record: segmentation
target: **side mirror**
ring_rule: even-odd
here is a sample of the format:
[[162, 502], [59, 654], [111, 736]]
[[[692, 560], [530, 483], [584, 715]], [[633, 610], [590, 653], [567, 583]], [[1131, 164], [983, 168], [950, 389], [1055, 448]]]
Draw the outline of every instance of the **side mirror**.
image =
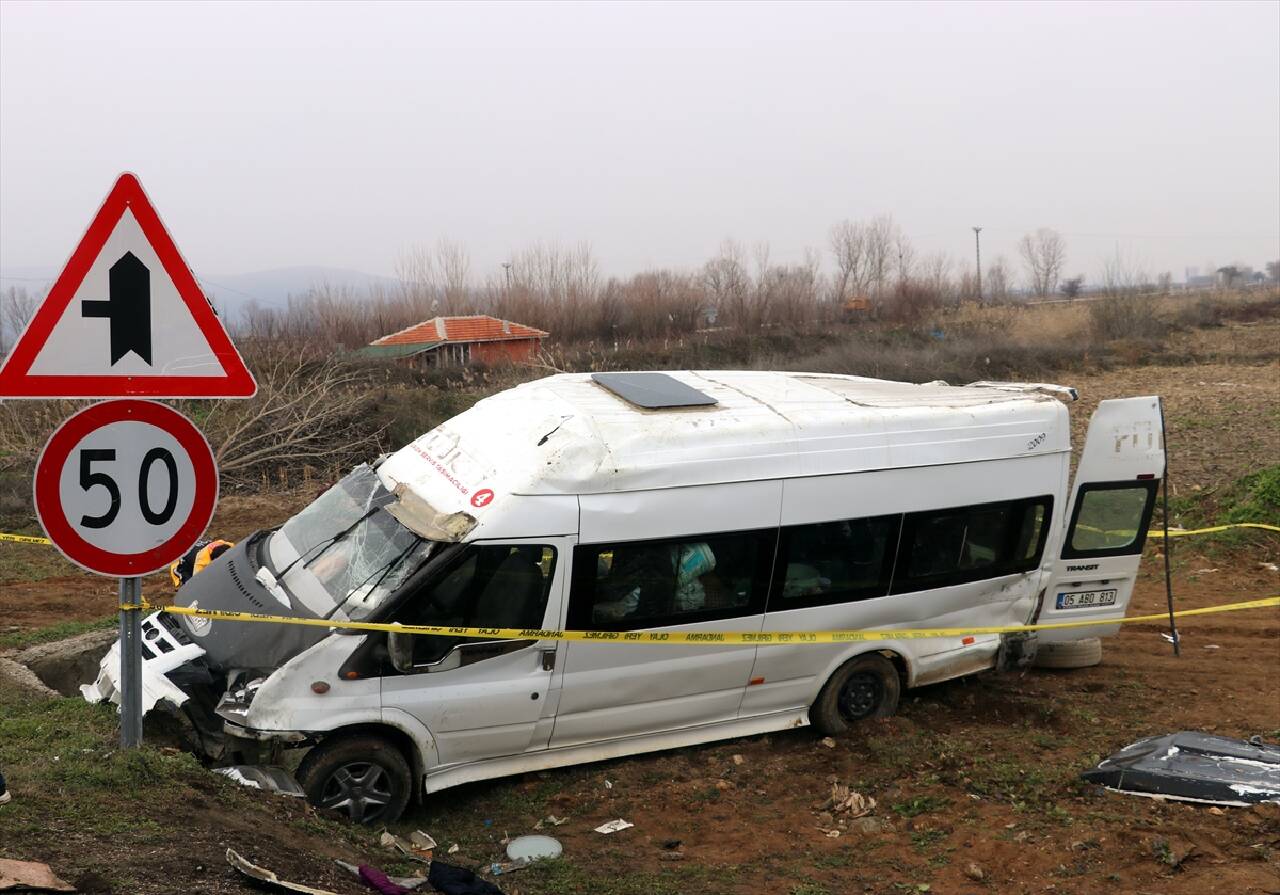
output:
[[392, 666], [397, 672], [405, 674], [417, 672], [436, 672], [452, 670], [461, 667], [463, 663], [462, 643], [455, 644], [444, 656], [433, 662], [418, 664], [414, 662], [414, 641], [416, 635], [392, 632], [387, 636], [388, 652]]

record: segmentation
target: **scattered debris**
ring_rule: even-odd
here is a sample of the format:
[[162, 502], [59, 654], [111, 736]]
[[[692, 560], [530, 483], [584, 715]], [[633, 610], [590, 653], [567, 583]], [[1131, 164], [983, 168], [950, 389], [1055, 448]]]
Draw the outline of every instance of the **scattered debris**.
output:
[[964, 871], [965, 876], [974, 881], [980, 881], [985, 878], [985, 874], [981, 867], [976, 862], [969, 862]]
[[512, 861], [530, 863], [538, 860], [558, 858], [562, 853], [564, 848], [559, 841], [552, 837], [543, 835], [525, 835], [517, 837], [511, 841], [506, 850], [507, 855]]
[[[386, 877], [390, 882], [410, 891], [422, 886], [427, 882], [427, 876], [393, 877]], [[356, 865], [340, 860], [334, 860], [337, 865], [359, 879], [363, 879], [361, 873], [368, 865]]]
[[1184, 731], [1177, 733], [1143, 739], [1131, 744], [1082, 774], [1085, 780], [1103, 785], [1112, 790], [1153, 798], [1239, 806], [1262, 802], [1280, 802], [1280, 746], [1265, 744], [1258, 738], [1248, 741]]
[[681, 839], [668, 839], [670, 840], [665, 840], [661, 843], [661, 847], [666, 850], [678, 850], [683, 843]]
[[1217, 644], [1205, 644], [1202, 648], [1206, 650], [1217, 650], [1221, 647]]
[[609, 780], [607, 778], [604, 782], [604, 788], [611, 790], [613, 787], [613, 783]]
[[501, 889], [491, 883], [478, 877], [472, 870], [434, 860], [430, 867], [428, 881], [433, 888], [444, 895], [502, 895]]
[[740, 754], [735, 754], [731, 757], [734, 764], [739, 766], [744, 764], [746, 760], [744, 756]]
[[820, 744], [830, 749], [836, 748], [837, 743], [833, 738], [828, 736], [821, 739]]
[[837, 782], [833, 782], [831, 796], [825, 804], [824, 809], [834, 814], [848, 813], [851, 818], [858, 818], [874, 813], [876, 806], [876, 802], [874, 798], [864, 796], [854, 791], [847, 785]]
[[1258, 565], [1261, 569], [1273, 572], [1280, 572], [1280, 564], [1269, 562], [1259, 562]]
[[617, 819], [598, 826], [593, 831], [603, 834], [611, 834], [634, 826], [635, 825], [623, 819]]
[[460, 847], [458, 843], [452, 843], [447, 850], [447, 854], [454, 854], [460, 851]]
[[298, 893], [302, 895], [338, 895], [330, 890], [324, 890], [282, 880], [273, 872], [252, 863], [240, 856], [234, 849], [228, 848], [226, 852], [226, 860], [236, 871], [247, 878], [279, 891]]
[[305, 792], [291, 774], [283, 768], [272, 766], [237, 765], [213, 769], [215, 773], [221, 774], [242, 785], [253, 788], [257, 788], [293, 797], [305, 798]]
[[411, 860], [430, 864], [436, 844], [434, 839], [427, 834], [419, 830], [413, 832], [407, 840], [385, 831], [379, 836], [379, 841], [382, 846], [396, 851]]
[[75, 888], [55, 875], [48, 864], [14, 860], [0, 859], [0, 891], [69, 892], [75, 892]]
[[659, 859], [665, 861], [679, 861], [684, 860], [685, 856], [682, 851], [664, 851], [659, 854]]
[[534, 830], [540, 830], [547, 826], [560, 826], [568, 821], [568, 817], [557, 817], [554, 815], [548, 815], [547, 817], [540, 820], [534, 824]]

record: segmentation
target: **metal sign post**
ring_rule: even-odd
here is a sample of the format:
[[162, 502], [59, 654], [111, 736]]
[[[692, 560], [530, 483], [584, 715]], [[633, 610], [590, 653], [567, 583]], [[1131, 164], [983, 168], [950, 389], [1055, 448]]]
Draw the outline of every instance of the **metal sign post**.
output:
[[141, 678], [141, 578], [137, 577], [120, 578], [119, 589], [120, 610], [119, 615], [119, 631], [121, 666], [121, 745], [125, 748], [135, 748], [141, 745], [143, 737]]

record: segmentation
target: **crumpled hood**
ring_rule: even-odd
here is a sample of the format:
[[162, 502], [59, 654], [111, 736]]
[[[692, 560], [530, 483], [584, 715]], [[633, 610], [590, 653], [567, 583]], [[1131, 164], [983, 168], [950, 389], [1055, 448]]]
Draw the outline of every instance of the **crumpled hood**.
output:
[[[181, 629], [205, 650], [208, 663], [215, 669], [273, 669], [329, 635], [330, 630], [322, 627], [214, 620], [193, 616], [179, 616]], [[287, 607], [254, 578], [258, 567], [251, 557], [264, 533], [254, 533], [226, 551], [180, 588], [174, 602], [180, 606], [304, 618], [319, 618], [297, 600]]]

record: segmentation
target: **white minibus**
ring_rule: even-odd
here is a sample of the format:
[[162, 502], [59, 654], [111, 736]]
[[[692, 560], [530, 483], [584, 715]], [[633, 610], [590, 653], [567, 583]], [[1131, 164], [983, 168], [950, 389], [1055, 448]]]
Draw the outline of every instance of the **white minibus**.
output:
[[[1114, 633], [1130, 599], [1164, 464], [1161, 404], [1155, 396], [1102, 401], [1092, 417], [1072, 485], [1068, 387], [1031, 384], [910, 384], [839, 375], [746, 371], [559, 374], [496, 394], [376, 463], [359, 466], [284, 525], [246, 538], [181, 587], [178, 605], [343, 621], [528, 629], [529, 639], [457, 638], [153, 615], [144, 624], [146, 704], [182, 708], [207, 756], [227, 765], [279, 758], [281, 748], [306, 749], [295, 775], [311, 800], [363, 822], [393, 820], [410, 800], [464, 782], [808, 725], [830, 735], [894, 711], [902, 690], [989, 669], [1025, 666], [1036, 654]], [[1097, 622], [1079, 629], [824, 644], [677, 644], [543, 639], [541, 631], [791, 632], [1012, 626], [1063, 621]], [[87, 698], [118, 698], [119, 653], [112, 651]]]

